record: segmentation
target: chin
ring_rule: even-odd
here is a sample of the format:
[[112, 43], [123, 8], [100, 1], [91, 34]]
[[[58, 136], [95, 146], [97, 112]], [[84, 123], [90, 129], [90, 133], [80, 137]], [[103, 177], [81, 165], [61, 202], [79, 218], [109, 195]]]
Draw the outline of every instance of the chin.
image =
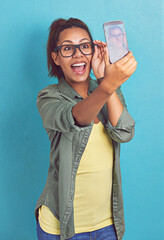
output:
[[85, 76], [78, 76], [73, 78], [74, 81], [79, 82], [83, 82], [87, 81], [87, 80], [89, 76], [89, 75]]
[[65, 75], [65, 80], [66, 78], [67, 82], [81, 83], [87, 81], [88, 77], [89, 79], [90, 73], [89, 69], [86, 70], [88, 71], [86, 71], [82, 74], [78, 74], [70, 72], [70, 73]]

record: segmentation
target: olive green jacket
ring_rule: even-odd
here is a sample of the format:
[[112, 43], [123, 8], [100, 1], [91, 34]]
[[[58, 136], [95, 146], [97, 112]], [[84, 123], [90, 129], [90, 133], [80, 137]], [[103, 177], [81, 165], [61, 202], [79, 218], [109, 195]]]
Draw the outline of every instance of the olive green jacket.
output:
[[[79, 126], [76, 124], [72, 115], [72, 110], [73, 106], [83, 99], [64, 79], [60, 79], [58, 84], [50, 85], [39, 92], [37, 100], [37, 106], [43, 122], [43, 125], [49, 137], [51, 143], [50, 160], [47, 181], [43, 191], [36, 205], [35, 212], [36, 220], [38, 220], [38, 208], [42, 205], [46, 205], [60, 222], [60, 239], [64, 240], [71, 237], [75, 234], [74, 223], [74, 211], [73, 204], [75, 188], [75, 179], [80, 160], [88, 141], [89, 136], [92, 130], [93, 122], [89, 125], [84, 127]], [[105, 127], [113, 142], [114, 154], [112, 193], [112, 204], [113, 218], [118, 240], [121, 240], [124, 234], [125, 229], [124, 218], [122, 192], [120, 166], [120, 143], [127, 142], [131, 140], [134, 134], [134, 128], [135, 122], [129, 114], [122, 94], [120, 88], [118, 88], [117, 93], [124, 107], [123, 111], [118, 121], [117, 126], [113, 127], [108, 118], [107, 108], [106, 103], [98, 114], [99, 119]], [[97, 81], [91, 79], [88, 94], [91, 94], [98, 85]]]

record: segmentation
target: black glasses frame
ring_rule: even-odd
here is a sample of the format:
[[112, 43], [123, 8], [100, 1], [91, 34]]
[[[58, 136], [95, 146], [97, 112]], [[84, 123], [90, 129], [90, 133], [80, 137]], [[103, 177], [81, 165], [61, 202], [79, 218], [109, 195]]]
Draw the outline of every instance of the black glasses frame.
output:
[[[95, 44], [92, 42], [86, 42], [86, 44], [91, 43], [92, 45], [92, 53], [88, 54], [83, 53], [81, 49], [80, 48], [81, 45], [85, 44], [85, 42], [83, 43], [75, 45], [73, 44], [68, 44], [59, 46], [54, 49], [54, 52], [57, 52], [59, 50], [61, 54], [62, 57], [67, 57], [65, 58], [73, 56], [75, 54], [77, 47], [79, 49], [82, 54], [87, 55], [92, 55], [93, 54], [95, 49], [94, 50], [94, 46], [97, 46], [97, 44]], [[73, 54], [69, 56], [63, 56], [61, 50], [61, 48], [64, 46], [71, 46], [75, 47]]]

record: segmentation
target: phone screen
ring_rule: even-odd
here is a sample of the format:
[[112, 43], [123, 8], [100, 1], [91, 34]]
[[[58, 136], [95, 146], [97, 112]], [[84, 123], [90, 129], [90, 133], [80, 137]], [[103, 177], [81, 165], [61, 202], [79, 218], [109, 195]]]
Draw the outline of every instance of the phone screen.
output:
[[110, 62], [113, 63], [117, 61], [126, 55], [129, 51], [126, 35], [125, 30], [124, 23], [121, 21], [112, 21], [114, 22], [110, 22], [104, 23], [104, 30], [106, 41], [108, 47]]

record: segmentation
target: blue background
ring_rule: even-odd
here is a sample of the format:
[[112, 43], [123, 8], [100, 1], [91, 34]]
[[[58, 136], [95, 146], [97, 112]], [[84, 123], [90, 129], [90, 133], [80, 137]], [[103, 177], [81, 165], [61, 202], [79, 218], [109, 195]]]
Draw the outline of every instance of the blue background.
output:
[[145, 1], [141, 0], [117, 0], [89, 0], [78, 1], [72, 0], [66, 1], [46, 0], [48, 1], [39, 0], [17, 1], [8, 0], [1, 1], [0, 12], [1, 19], [0, 36], [0, 87], [1, 91], [0, 98], [0, 161], [1, 165], [0, 172], [0, 235], [3, 240], [36, 240], [34, 208], [46, 181], [49, 162], [49, 140], [42, 126], [42, 122], [36, 106], [36, 99], [38, 91], [49, 84], [55, 83], [56, 79], [49, 79], [46, 63], [46, 44], [48, 36], [48, 29], [52, 21], [60, 17], [66, 18], [73, 17], [79, 18], [88, 24], [94, 39], [104, 40], [103, 23], [109, 21], [124, 20], [129, 47], [132, 51], [138, 63], [137, 70], [122, 87], [129, 111], [136, 122], [136, 131], [134, 139], [130, 142], [122, 145], [121, 161], [126, 229], [124, 240], [152, 240], [161, 239], [164, 234], [162, 230], [163, 222], [163, 190], [164, 184], [162, 175], [164, 166], [163, 161], [164, 156], [163, 151], [163, 88], [163, 49], [162, 1], [158, 0]]

